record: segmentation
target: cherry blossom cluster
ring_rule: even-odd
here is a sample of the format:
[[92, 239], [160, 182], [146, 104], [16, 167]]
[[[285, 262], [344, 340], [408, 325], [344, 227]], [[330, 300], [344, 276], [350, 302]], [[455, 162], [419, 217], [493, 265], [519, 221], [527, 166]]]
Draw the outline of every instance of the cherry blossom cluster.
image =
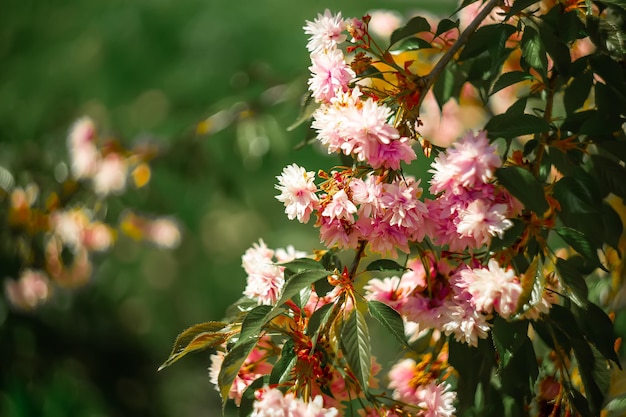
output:
[[283, 394], [279, 389], [266, 387], [256, 392], [256, 399], [251, 417], [335, 417], [339, 415], [339, 411], [335, 407], [324, 408], [323, 400], [321, 396], [316, 396], [312, 401], [306, 402], [296, 396], [292, 393]]
[[393, 113], [391, 109], [374, 98], [369, 98], [363, 95], [358, 85], [354, 83], [355, 73], [346, 61], [345, 53], [338, 47], [348, 39], [343, 32], [349, 30], [354, 37], [354, 42], [362, 39], [366, 25], [363, 21], [357, 19], [343, 20], [340, 13], [334, 16], [327, 9], [324, 15], [320, 15], [312, 22], [307, 22], [304, 32], [310, 35], [307, 47], [311, 54], [312, 65], [310, 69], [309, 89], [312, 96], [320, 105], [313, 115], [312, 127], [317, 131], [319, 141], [327, 147], [329, 153], [342, 152], [361, 162], [367, 161], [373, 168], [382, 168], [399, 169], [401, 162], [409, 163], [417, 158], [407, 137], [402, 137], [397, 129], [389, 122]]

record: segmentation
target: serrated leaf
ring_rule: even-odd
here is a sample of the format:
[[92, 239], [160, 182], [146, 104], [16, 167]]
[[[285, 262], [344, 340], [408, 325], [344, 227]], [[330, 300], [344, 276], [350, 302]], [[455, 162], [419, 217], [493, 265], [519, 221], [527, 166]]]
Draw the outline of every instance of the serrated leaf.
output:
[[294, 343], [292, 339], [288, 339], [284, 344], [282, 348], [280, 357], [273, 367], [270, 375], [269, 382], [271, 385], [282, 384], [289, 380], [292, 371], [296, 363], [297, 359], [294, 349]]
[[317, 261], [313, 259], [309, 258], [299, 258], [291, 261], [278, 264], [286, 269], [296, 273], [306, 270], [320, 270], [324, 269], [323, 265]]
[[526, 26], [522, 37], [521, 44], [522, 56], [526, 62], [540, 74], [545, 82], [547, 75], [548, 64], [547, 57], [544, 45], [537, 31], [530, 26]]
[[392, 45], [403, 39], [421, 32], [429, 32], [431, 29], [430, 25], [425, 18], [420, 16], [416, 16], [411, 19], [403, 26], [395, 30], [392, 34], [390, 40], [390, 45]]
[[387, 259], [377, 259], [368, 264], [366, 268], [367, 271], [404, 271], [408, 270], [408, 268], [399, 264], [393, 260]]
[[495, 174], [498, 182], [502, 185], [528, 209], [534, 212], [540, 217], [548, 210], [549, 206], [545, 196], [543, 187], [539, 181], [526, 169], [516, 166], [512, 166], [497, 169]]
[[211, 321], [204, 323], [198, 324], [189, 328], [184, 331], [177, 337], [169, 357], [158, 369], [159, 371], [169, 366], [187, 354], [191, 352], [217, 346], [225, 342], [237, 332], [232, 330], [230, 324], [222, 322]]
[[543, 272], [542, 263], [539, 256], [536, 256], [533, 261], [520, 278], [520, 283], [522, 287], [522, 291], [519, 297], [516, 311], [518, 314], [522, 314], [540, 302], [543, 296], [543, 292], [545, 283], [545, 277]]
[[218, 377], [218, 386], [222, 401], [222, 409], [224, 409], [229, 397], [229, 393], [233, 383], [241, 367], [256, 344], [256, 339], [248, 339], [243, 342], [235, 344], [231, 350], [225, 354]]
[[239, 343], [251, 338], [257, 338], [263, 326], [269, 322], [272, 318], [282, 313], [283, 309], [275, 310], [275, 313], [271, 317], [268, 315], [272, 309], [272, 306], [266, 305], [259, 305], [248, 312], [244, 319], [242, 324], [238, 342]]
[[492, 95], [501, 90], [514, 84], [524, 81], [533, 79], [533, 76], [523, 71], [512, 71], [504, 73], [497, 79], [492, 88], [489, 94]]
[[307, 327], [307, 335], [309, 335], [311, 339], [315, 340], [319, 329], [326, 325], [331, 315], [333, 310], [334, 304], [330, 303], [322, 306], [314, 311], [309, 320]]
[[562, 211], [578, 214], [598, 214], [598, 204], [602, 201], [601, 199], [594, 201], [594, 196], [588, 186], [582, 181], [572, 176], [567, 176], [558, 181], [554, 186], [553, 191], [554, 197], [559, 201]]
[[548, 24], [541, 24], [539, 27], [539, 32], [541, 40], [546, 51], [553, 60], [553, 64], [558, 74], [567, 77], [569, 73], [569, 69], [571, 62], [571, 58], [569, 48], [566, 44], [566, 41], [560, 38]]
[[377, 320], [381, 324], [401, 343], [405, 345], [406, 347], [411, 348], [411, 347], [406, 338], [404, 330], [404, 324], [402, 318], [398, 312], [387, 304], [374, 300], [368, 302], [368, 308], [371, 316]]
[[567, 290], [568, 294], [574, 303], [583, 308], [585, 308], [589, 302], [588, 299], [588, 287], [581, 272], [572, 264], [571, 260], [567, 259], [557, 258], [556, 268], [562, 284], [565, 289]]
[[528, 338], [527, 334], [528, 330], [528, 321], [523, 321], [509, 322], [499, 316], [494, 319], [492, 331], [492, 335], [494, 343], [499, 359], [499, 369], [501, 370], [507, 366], [512, 358], [517, 352]]
[[604, 232], [604, 241], [613, 248], [619, 251], [619, 241], [624, 230], [621, 218], [612, 206], [608, 202], [603, 202], [602, 210], [601, 213]]
[[412, 37], [401, 41], [393, 46], [389, 51], [396, 52], [403, 52], [416, 50], [433, 48], [433, 46], [427, 41], [423, 39], [416, 37]]
[[485, 126], [488, 136], [493, 139], [501, 138], [510, 139], [525, 135], [542, 133], [550, 130], [550, 125], [542, 118], [529, 114], [518, 114], [507, 111], [506, 113], [497, 115], [491, 118]]
[[587, 400], [590, 406], [590, 409], [595, 415], [599, 415], [608, 389], [610, 374], [608, 369], [606, 360], [585, 341], [581, 339], [572, 339], [572, 348], [577, 361], [580, 374], [585, 390]]
[[352, 372], [361, 386], [361, 388], [364, 392], [368, 392], [369, 381], [371, 369], [371, 352], [370, 348], [371, 344], [367, 324], [362, 314], [355, 308], [344, 322], [341, 334], [341, 345], [343, 354]]
[[438, 104], [440, 111], [442, 111], [444, 104], [454, 97], [459, 97], [463, 82], [463, 77], [459, 75], [458, 66], [453, 62], [452, 62], [446, 66], [439, 76], [434, 85], [432, 90]]
[[300, 290], [309, 285], [311, 285], [317, 281], [330, 275], [330, 272], [323, 270], [304, 270], [291, 276], [291, 277], [285, 284], [281, 292], [281, 295], [275, 306], [279, 306], [285, 303], [295, 295], [299, 293]]
[[584, 234], [577, 230], [567, 227], [561, 227], [552, 229], [569, 245], [578, 253], [581, 255], [594, 266], [604, 268], [601, 263], [596, 249], [587, 238]]
[[620, 359], [615, 350], [615, 342], [617, 337], [613, 323], [606, 313], [599, 307], [592, 303], [588, 303], [584, 309], [572, 304], [572, 311], [581, 329], [586, 337], [605, 358], [614, 362], [621, 369]]

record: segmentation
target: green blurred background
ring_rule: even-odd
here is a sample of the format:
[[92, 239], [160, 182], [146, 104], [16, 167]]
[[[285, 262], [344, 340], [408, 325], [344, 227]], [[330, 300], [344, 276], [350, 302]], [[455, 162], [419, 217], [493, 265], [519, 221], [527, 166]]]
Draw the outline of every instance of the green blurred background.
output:
[[[90, 285], [70, 293], [57, 293], [54, 301], [32, 314], [14, 313], [0, 301], [0, 416], [218, 416], [220, 399], [208, 379], [209, 353], [193, 354], [158, 374], [155, 369], [166, 359], [176, 334], [192, 324], [220, 318], [228, 305], [240, 297], [246, 282], [239, 256], [261, 237], [274, 249], [291, 244], [308, 252], [318, 246], [317, 232], [311, 227], [288, 221], [274, 195], [275, 176], [289, 163], [296, 162], [310, 169], [329, 168], [336, 162], [312, 147], [293, 152], [293, 147], [307, 135], [305, 125], [290, 132], [285, 129], [297, 118], [299, 98], [305, 90], [309, 60], [302, 25], [327, 7], [358, 18], [369, 10], [382, 7], [407, 13], [427, 7], [432, 12], [450, 14], [456, 1], [297, 1], [229, 2], [213, 0], [115, 0], [67, 1], [4, 0], [0, 9], [0, 163], [37, 170], [65, 157], [66, 132], [76, 117], [91, 115], [103, 131], [117, 135], [128, 145], [145, 140], [157, 143], [162, 152], [154, 162], [151, 185], [112, 202], [112, 209], [119, 211], [128, 205], [147, 213], [175, 215], [182, 223], [185, 239], [174, 252], [148, 248], [122, 238], [113, 252], [97, 260], [99, 266]], [[195, 135], [197, 123], [215, 114], [209, 135]]]

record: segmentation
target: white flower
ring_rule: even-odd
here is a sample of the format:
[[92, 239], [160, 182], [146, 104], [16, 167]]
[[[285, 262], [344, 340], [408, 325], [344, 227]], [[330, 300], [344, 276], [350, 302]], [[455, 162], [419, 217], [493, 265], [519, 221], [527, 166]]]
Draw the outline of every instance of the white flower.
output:
[[334, 16], [327, 8], [323, 14], [318, 14], [317, 18], [312, 21], [306, 21], [306, 25], [303, 27], [305, 34], [310, 35], [307, 45], [307, 49], [311, 52], [323, 51], [321, 50], [336, 48], [338, 44], [344, 42], [348, 36], [342, 33], [346, 28], [346, 21], [342, 19], [341, 12]]
[[93, 177], [94, 191], [101, 196], [105, 196], [112, 193], [119, 193], [125, 190], [127, 178], [127, 163], [119, 154], [111, 153], [102, 159], [97, 171]]
[[285, 204], [285, 212], [290, 220], [297, 218], [301, 223], [307, 223], [311, 214], [318, 206], [319, 201], [316, 194], [317, 188], [314, 183], [315, 175], [313, 171], [308, 172], [303, 168], [293, 164], [284, 168], [280, 176], [276, 177], [279, 183], [275, 188], [281, 191], [281, 195], [274, 197]]

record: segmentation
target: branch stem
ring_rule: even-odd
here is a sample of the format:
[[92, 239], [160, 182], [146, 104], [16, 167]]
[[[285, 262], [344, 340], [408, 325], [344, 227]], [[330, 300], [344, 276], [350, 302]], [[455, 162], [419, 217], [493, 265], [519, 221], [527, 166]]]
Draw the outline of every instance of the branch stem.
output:
[[461, 34], [454, 44], [446, 52], [439, 60], [431, 71], [424, 78], [424, 86], [419, 100], [418, 107], [422, 102], [426, 94], [433, 86], [441, 73], [454, 56], [467, 42], [470, 37], [482, 22], [491, 12], [495, 7], [503, 3], [503, 0], [489, 0], [486, 5], [482, 8], [478, 14]]

